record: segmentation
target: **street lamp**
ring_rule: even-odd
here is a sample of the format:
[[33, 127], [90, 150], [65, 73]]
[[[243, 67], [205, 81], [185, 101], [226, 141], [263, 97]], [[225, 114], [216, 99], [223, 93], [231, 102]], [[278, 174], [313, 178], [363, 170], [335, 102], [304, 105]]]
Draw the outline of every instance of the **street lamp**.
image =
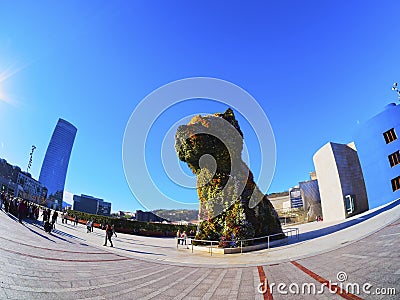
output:
[[397, 82], [393, 84], [392, 89], [394, 91], [398, 94], [398, 98], [400, 102], [400, 90], [398, 88], [398, 84]]
[[29, 173], [29, 169], [31, 168], [32, 163], [32, 159], [34, 151], [36, 148], [36, 146], [34, 145], [32, 145], [31, 154], [30, 152], [30, 157], [27, 169], [27, 173]]

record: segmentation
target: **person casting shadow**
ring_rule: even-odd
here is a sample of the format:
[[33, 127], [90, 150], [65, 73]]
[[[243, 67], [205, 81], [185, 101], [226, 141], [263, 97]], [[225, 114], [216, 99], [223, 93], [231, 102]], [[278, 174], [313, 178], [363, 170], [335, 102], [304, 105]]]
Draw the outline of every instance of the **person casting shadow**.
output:
[[113, 229], [111, 225], [107, 224], [106, 227], [106, 231], [105, 242], [103, 246], [107, 246], [107, 239], [110, 243], [112, 248], [113, 246], [113, 244], [111, 238], [113, 234]]

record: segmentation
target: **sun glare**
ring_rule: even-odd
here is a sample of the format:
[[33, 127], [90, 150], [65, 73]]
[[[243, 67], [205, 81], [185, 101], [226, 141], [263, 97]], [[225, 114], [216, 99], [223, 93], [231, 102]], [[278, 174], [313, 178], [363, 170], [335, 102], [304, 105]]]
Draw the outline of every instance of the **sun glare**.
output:
[[11, 95], [7, 93], [5, 89], [7, 79], [8, 81], [26, 67], [26, 65], [19, 67], [15, 64], [10, 64], [2, 70], [0, 68], [0, 102], [4, 102], [15, 106], [16, 102], [11, 96]]
[[8, 96], [4, 90], [3, 84], [4, 84], [1, 80], [0, 83], [0, 102], [4, 102], [10, 104], [14, 104], [14, 103], [11, 98], [11, 97]]

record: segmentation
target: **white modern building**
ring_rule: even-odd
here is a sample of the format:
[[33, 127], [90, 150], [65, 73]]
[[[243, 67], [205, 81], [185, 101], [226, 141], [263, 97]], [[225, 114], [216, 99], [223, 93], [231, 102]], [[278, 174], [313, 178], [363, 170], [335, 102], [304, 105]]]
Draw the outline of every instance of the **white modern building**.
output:
[[366, 190], [363, 176], [356, 149], [354, 143], [344, 144], [340, 144], [329, 142], [317, 151], [313, 157], [320, 192], [322, 212], [324, 221], [335, 221], [342, 220], [365, 211], [369, 209]]

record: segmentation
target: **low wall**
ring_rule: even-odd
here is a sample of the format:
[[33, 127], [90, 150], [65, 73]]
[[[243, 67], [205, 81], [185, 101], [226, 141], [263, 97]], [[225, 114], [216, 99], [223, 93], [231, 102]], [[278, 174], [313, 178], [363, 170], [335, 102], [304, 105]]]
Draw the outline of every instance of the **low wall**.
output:
[[[268, 243], [262, 243], [254, 245], [241, 247], [231, 248], [220, 248], [215, 245], [216, 246], [213, 245], [212, 249], [212, 253], [221, 254], [231, 254], [249, 252], [268, 248]], [[193, 251], [211, 252], [210, 246], [199, 246], [189, 245], [187, 246], [189, 249], [193, 249]], [[279, 246], [283, 244], [287, 244], [288, 242], [288, 238], [283, 238], [283, 239], [271, 241], [269, 244], [269, 248]]]

